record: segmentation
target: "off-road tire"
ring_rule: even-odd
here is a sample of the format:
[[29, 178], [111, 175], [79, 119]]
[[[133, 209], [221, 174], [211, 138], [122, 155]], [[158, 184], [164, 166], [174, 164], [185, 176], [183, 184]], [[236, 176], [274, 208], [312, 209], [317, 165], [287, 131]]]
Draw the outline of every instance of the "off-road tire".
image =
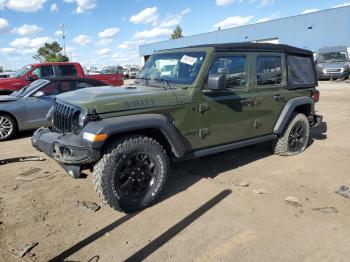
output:
[[[99, 162], [94, 166], [93, 177], [95, 188], [102, 201], [114, 209], [119, 211], [123, 211], [127, 213], [136, 211], [146, 207], [155, 202], [163, 188], [169, 171], [170, 163], [168, 155], [162, 145], [155, 140], [149, 137], [140, 135], [134, 135], [119, 139], [109, 144]], [[126, 165], [124, 161], [128, 161], [135, 154], [146, 154], [154, 163], [156, 170], [153, 182], [149, 187], [141, 199], [137, 200], [132, 200], [123, 194], [118, 185], [118, 178], [120, 181], [120, 173], [116, 174], [116, 172]]]
[[[310, 132], [310, 126], [307, 118], [304, 114], [298, 113], [294, 113], [288, 123], [283, 135], [277, 139], [273, 141], [272, 146], [274, 154], [282, 156], [288, 156], [295, 155], [304, 151], [308, 144]], [[290, 146], [291, 144], [291, 136], [293, 131], [300, 125], [305, 129], [305, 131], [302, 137], [303, 139], [300, 146], [295, 150], [291, 150]]]
[[[14, 137], [16, 134], [18, 130], [18, 128], [17, 121], [10, 115], [2, 113], [0, 113], [0, 142], [8, 140]], [[12, 129], [7, 129], [9, 127]]]

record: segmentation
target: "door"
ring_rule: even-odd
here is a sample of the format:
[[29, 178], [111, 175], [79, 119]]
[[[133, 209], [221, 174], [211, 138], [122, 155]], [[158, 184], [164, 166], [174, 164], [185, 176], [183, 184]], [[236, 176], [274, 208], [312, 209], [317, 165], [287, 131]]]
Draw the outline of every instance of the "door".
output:
[[[28, 97], [24, 99], [25, 106], [28, 113], [28, 124], [33, 128], [51, 125], [46, 119], [46, 115], [50, 109], [53, 105], [54, 100], [55, 96], [61, 93], [60, 88], [61, 90], [60, 83], [56, 82], [51, 82], [44, 86], [38, 89]], [[44, 95], [40, 97], [34, 97], [33, 95], [40, 90]]]
[[206, 87], [204, 88], [199, 106], [200, 118], [200, 126], [199, 135], [202, 139], [202, 147], [208, 147], [245, 139], [248, 131], [252, 126], [251, 109], [254, 103], [254, 93], [252, 93], [249, 79], [251, 74], [248, 66], [251, 56], [245, 53], [227, 53], [223, 54], [218, 54], [214, 59], [208, 74], [215, 73], [226, 74], [226, 89], [217, 91], [207, 92]]
[[254, 53], [252, 57], [253, 63], [253, 77], [252, 82], [254, 87], [254, 92], [256, 96], [256, 102], [255, 107], [253, 107], [251, 111], [254, 121], [253, 128], [248, 131], [249, 136], [257, 136], [271, 134], [281, 112], [288, 99], [288, 93], [286, 88], [287, 84], [287, 79], [285, 59], [285, 55], [281, 53], [269, 53], [265, 52], [263, 53]]

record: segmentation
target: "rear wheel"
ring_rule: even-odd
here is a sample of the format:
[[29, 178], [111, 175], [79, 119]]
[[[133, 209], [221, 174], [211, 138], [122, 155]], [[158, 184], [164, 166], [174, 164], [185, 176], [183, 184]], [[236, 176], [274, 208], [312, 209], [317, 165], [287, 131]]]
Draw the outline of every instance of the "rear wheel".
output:
[[154, 202], [159, 195], [165, 183], [169, 168], [169, 159], [165, 150], [158, 142], [151, 138], [144, 136], [132, 136], [124, 138], [109, 145], [102, 159], [95, 165], [93, 174], [95, 186], [97, 192], [104, 202], [114, 209], [128, 212], [132, 212], [148, 206]]
[[1, 114], [0, 112], [0, 141], [4, 141], [9, 139], [11, 138], [16, 134], [17, 130], [17, 124], [15, 119], [11, 116], [6, 114]]
[[283, 156], [287, 156], [294, 155], [300, 153], [304, 151], [308, 143], [310, 130], [310, 126], [307, 117], [303, 114], [299, 113], [298, 115], [297, 113], [292, 115], [292, 116], [283, 135], [279, 138], [273, 142], [273, 149], [275, 154]]

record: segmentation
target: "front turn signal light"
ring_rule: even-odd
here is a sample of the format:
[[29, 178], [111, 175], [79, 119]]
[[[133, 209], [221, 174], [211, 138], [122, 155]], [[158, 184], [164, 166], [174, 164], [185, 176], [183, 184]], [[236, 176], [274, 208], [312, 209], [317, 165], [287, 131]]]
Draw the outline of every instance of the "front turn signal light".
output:
[[101, 142], [107, 139], [107, 134], [93, 134], [86, 132], [84, 132], [83, 135], [83, 139], [87, 140], [91, 142]]

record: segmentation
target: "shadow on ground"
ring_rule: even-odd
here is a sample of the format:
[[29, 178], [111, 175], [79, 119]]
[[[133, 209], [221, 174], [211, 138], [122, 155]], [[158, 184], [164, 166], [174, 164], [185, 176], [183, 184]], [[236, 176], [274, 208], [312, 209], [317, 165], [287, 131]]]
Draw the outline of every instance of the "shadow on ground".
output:
[[[158, 203], [159, 203], [185, 190], [204, 178], [214, 178], [221, 173], [246, 165], [269, 156], [272, 154], [270, 143], [262, 143], [256, 145], [201, 158], [201, 159], [186, 161], [174, 164], [173, 169], [162, 195]], [[150, 255], [166, 243], [201, 216], [228, 196], [232, 190], [224, 190], [177, 223], [145, 246], [140, 249], [124, 261], [141, 261]], [[50, 260], [51, 261], [63, 261], [86, 246], [100, 238], [108, 232], [113, 230], [122, 224], [127, 222], [134, 217], [138, 215], [141, 211], [136, 213], [128, 214], [84, 239]], [[326, 140], [327, 124], [323, 122], [320, 126], [312, 130], [310, 138], [310, 145], [316, 140]], [[96, 256], [89, 261], [98, 261], [100, 257]]]

